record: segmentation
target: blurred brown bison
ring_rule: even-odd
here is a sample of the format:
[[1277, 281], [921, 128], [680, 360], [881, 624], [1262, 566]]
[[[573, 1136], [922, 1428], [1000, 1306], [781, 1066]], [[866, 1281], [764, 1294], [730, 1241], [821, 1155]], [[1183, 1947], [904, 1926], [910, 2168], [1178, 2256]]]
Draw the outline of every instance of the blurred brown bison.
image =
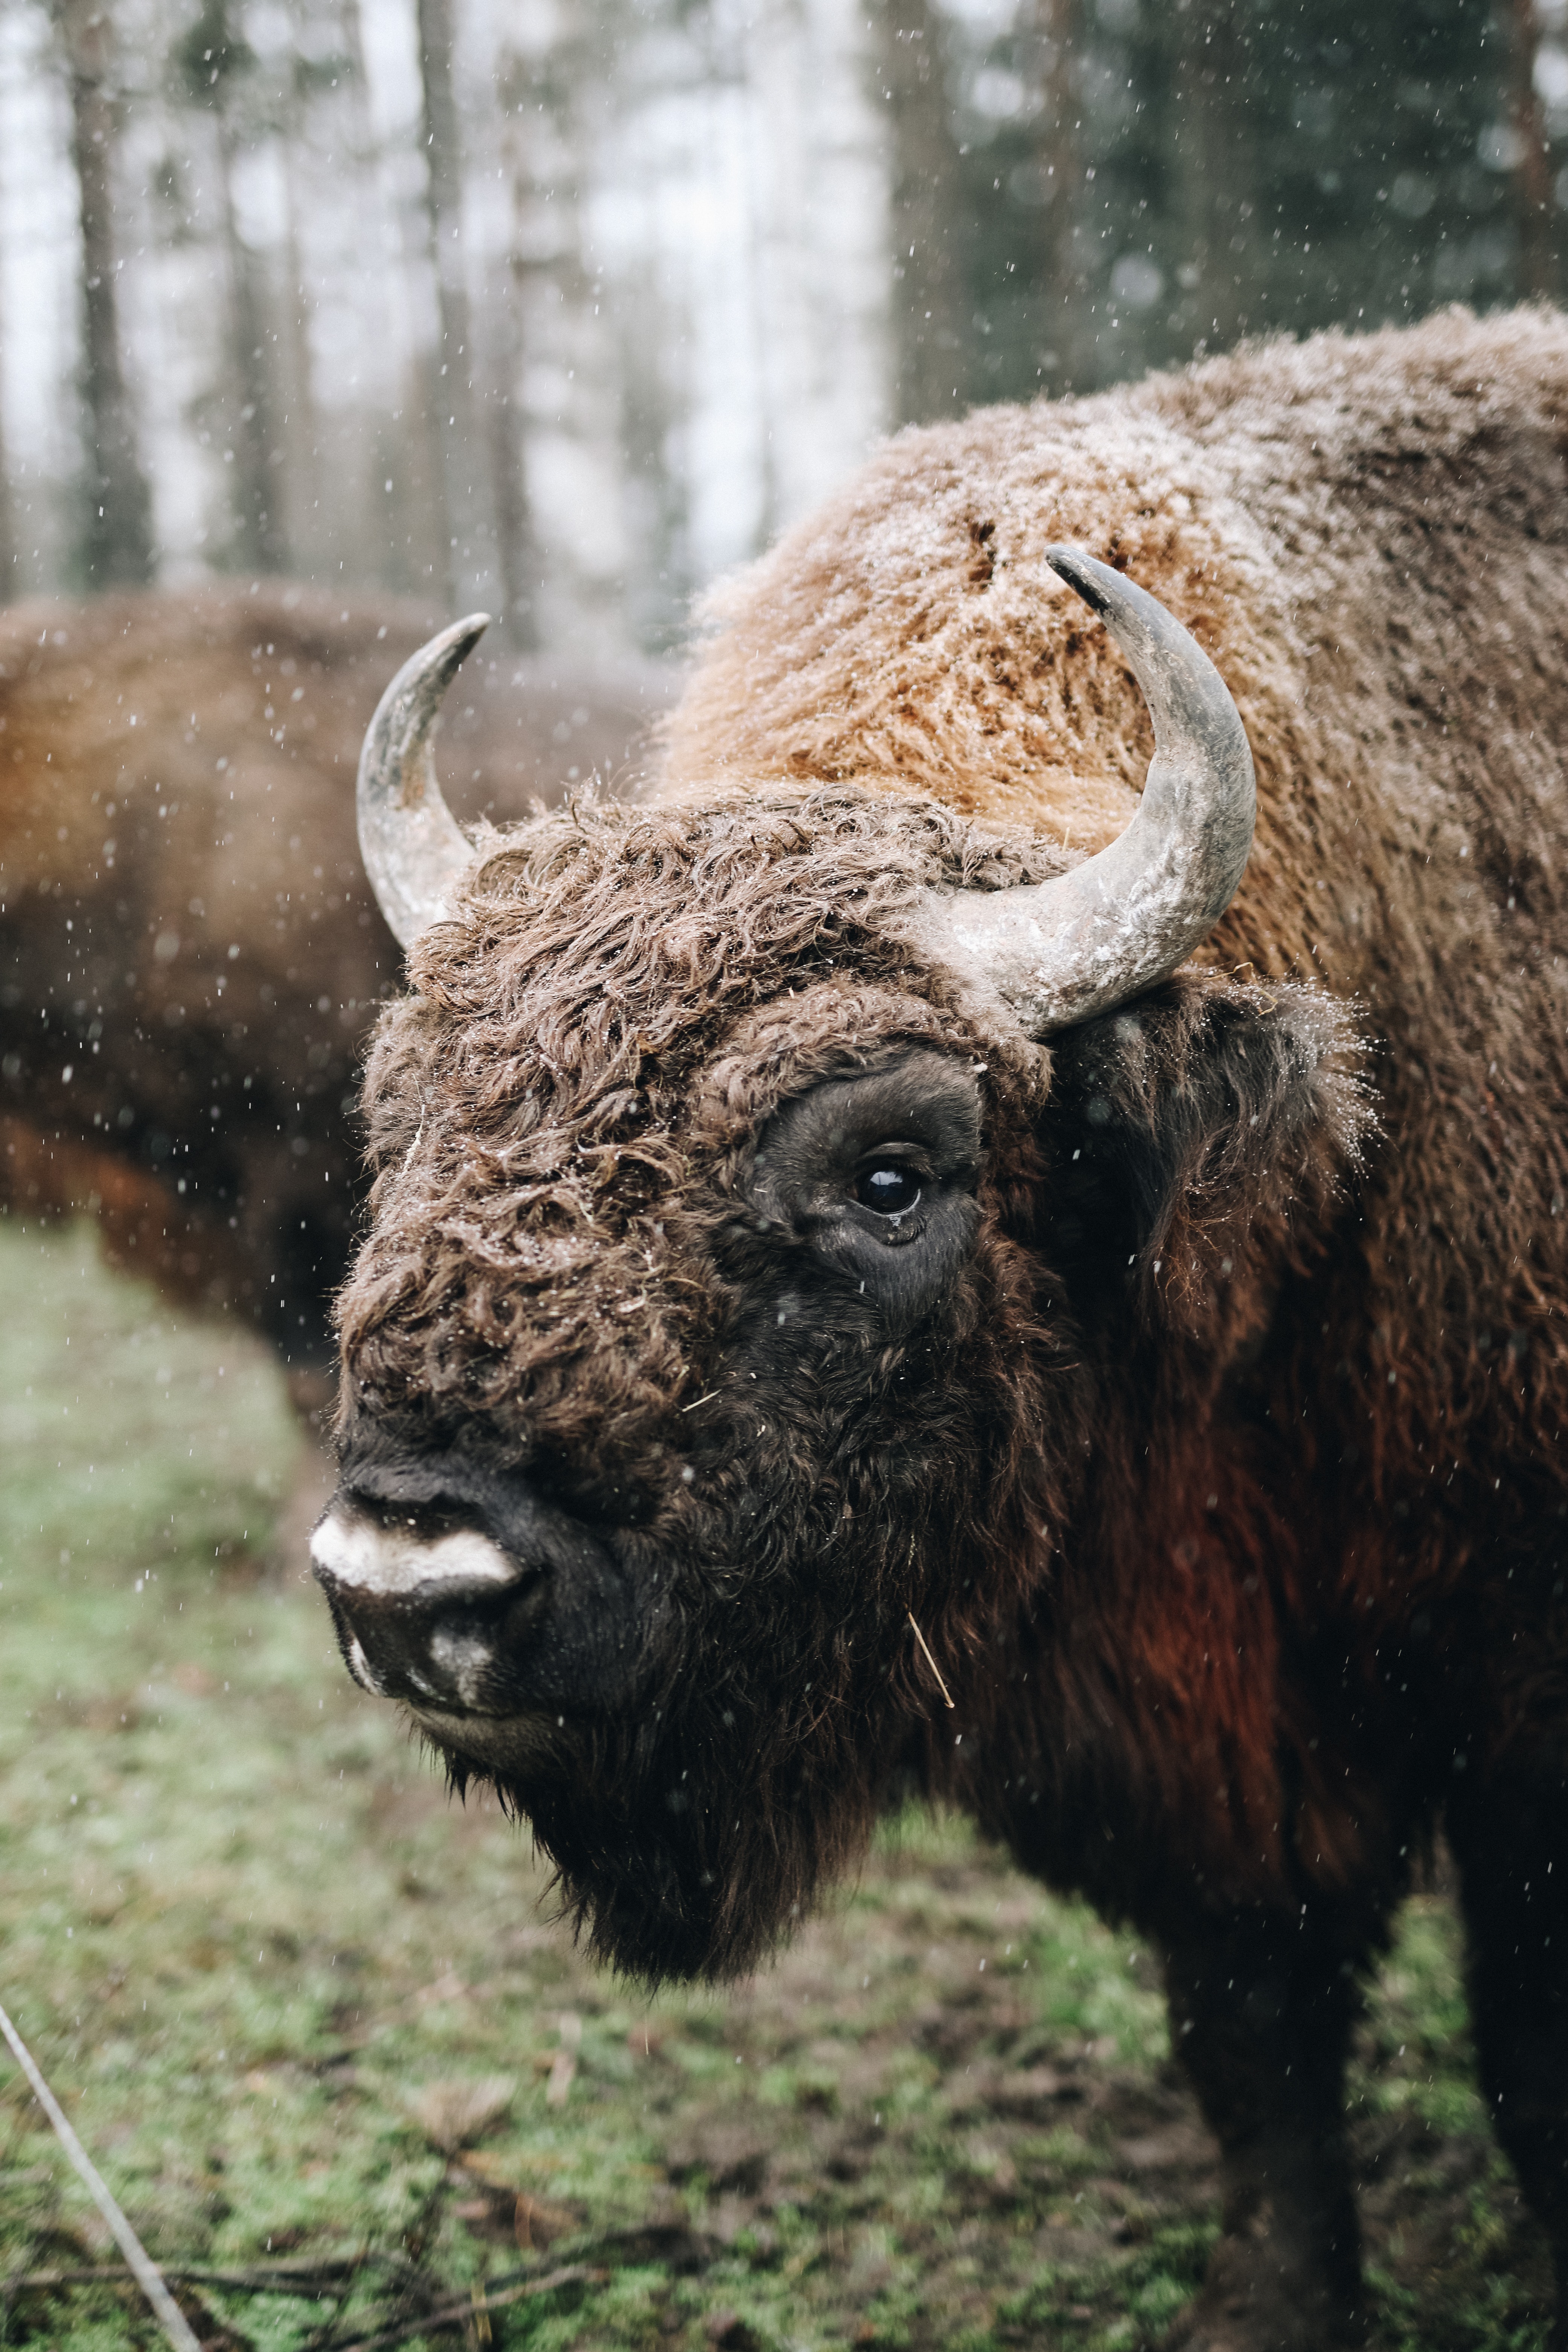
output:
[[[398, 974], [399, 954], [365, 883], [354, 840], [353, 801], [358, 746], [385, 674], [429, 633], [429, 614], [270, 584], [113, 598], [84, 605], [31, 604], [0, 614], [0, 1203], [34, 1211], [88, 1206], [100, 1216], [111, 1254], [184, 1297], [245, 1313], [271, 1338], [295, 1372], [301, 1400], [316, 1395], [331, 1355], [326, 1301], [345, 1269], [362, 1182], [351, 1093], [374, 1005]], [[653, 665], [595, 672], [498, 657], [475, 668], [446, 735], [448, 763], [468, 811], [510, 817], [590, 774], [620, 777], [668, 695]]]
[[[902, 1774], [970, 1811], [1030, 1869], [1141, 1925], [1166, 1951], [1174, 2044], [1225, 2149], [1226, 2225], [1188, 2339], [1215, 2352], [1340, 2344], [1362, 2324], [1342, 2088], [1357, 1991], [1423, 1843], [1442, 1822], [1460, 1865], [1485, 2093], [1561, 2268], [1568, 2252], [1568, 321], [1535, 313], [1263, 350], [1079, 404], [994, 412], [901, 438], [733, 591], [671, 733], [662, 803], [545, 817], [470, 854], [400, 780], [463, 633], [397, 684], [368, 747], [367, 855], [409, 950], [410, 992], [381, 1016], [365, 1087], [376, 1180], [369, 1234], [342, 1300], [342, 1489], [315, 1547], [351, 1669], [411, 1709], [459, 1780], [487, 1774], [534, 1824], [595, 1948], [648, 1977], [746, 1966], [856, 1854]], [[428, 887], [392, 854], [405, 821], [425, 828]]]

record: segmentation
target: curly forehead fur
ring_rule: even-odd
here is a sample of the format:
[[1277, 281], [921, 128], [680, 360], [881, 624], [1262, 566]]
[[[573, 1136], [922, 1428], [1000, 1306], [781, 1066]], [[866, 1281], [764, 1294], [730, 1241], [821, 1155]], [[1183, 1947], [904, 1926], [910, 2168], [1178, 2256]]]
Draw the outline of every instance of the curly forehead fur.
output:
[[[1002, 887], [1059, 871], [1059, 855], [1026, 834], [969, 822], [934, 801], [897, 802], [853, 788], [778, 788], [763, 798], [644, 813], [589, 799], [490, 841], [450, 920], [425, 933], [410, 958], [411, 992], [384, 1013], [366, 1072], [371, 1151], [378, 1173], [372, 1234], [341, 1307], [359, 1395], [468, 1431], [477, 1410], [493, 1435], [599, 1450], [627, 1414], [667, 1411], [684, 1381], [693, 1308], [689, 1289], [667, 1279], [663, 1210], [698, 1142], [716, 1160], [785, 1091], [832, 1067], [861, 1066], [914, 1037], [974, 1043], [939, 976], [910, 965], [883, 923], [921, 887]], [[1027, 1098], [1044, 1086], [1049, 1057], [1021, 1037], [985, 1040], [992, 1066]], [[879, 992], [896, 983], [902, 1000], [891, 1024]]]

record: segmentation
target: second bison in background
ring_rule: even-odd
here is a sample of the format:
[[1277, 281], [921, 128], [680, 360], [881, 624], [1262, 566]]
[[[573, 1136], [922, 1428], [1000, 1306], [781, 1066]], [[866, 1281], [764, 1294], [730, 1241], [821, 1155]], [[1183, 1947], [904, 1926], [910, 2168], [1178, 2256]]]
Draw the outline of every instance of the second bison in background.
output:
[[488, 1775], [534, 1824], [595, 1948], [647, 1977], [745, 1968], [863, 1848], [879, 1806], [910, 1772], [1006, 1843], [1023, 1865], [1136, 1923], [1165, 1949], [1174, 2046], [1225, 2150], [1226, 2223], [1187, 2339], [1206, 2352], [1323, 2352], [1362, 2326], [1359, 2252], [1342, 2099], [1357, 1993], [1424, 1841], [1442, 1822], [1460, 1868], [1483, 2083], [1500, 2133], [1563, 2268], [1568, 2262], [1568, 321], [1444, 316], [1410, 333], [1277, 346], [1079, 404], [995, 412], [902, 438], [732, 591], [671, 732], [662, 803], [542, 819], [470, 856], [411, 756], [462, 634], [398, 683], [371, 740], [367, 856], [409, 953], [410, 992], [381, 1018], [365, 1089], [376, 1175], [370, 1234], [342, 1298], [342, 1490], [316, 1549], [352, 1671], [411, 1710], [459, 1780]]
[[[352, 603], [271, 582], [15, 607], [0, 616], [0, 1202], [26, 1214], [83, 1209], [98, 1215], [112, 1255], [183, 1298], [238, 1312], [261, 1328], [289, 1362], [301, 1403], [330, 1395], [329, 1297], [346, 1269], [363, 1181], [353, 1093], [374, 1007], [397, 979], [399, 953], [364, 879], [354, 838], [353, 793], [359, 743], [386, 674], [429, 634], [429, 614], [386, 599]], [[629, 660], [598, 668], [498, 654], [474, 667], [446, 721], [447, 762], [464, 814], [510, 819], [593, 777], [623, 778], [670, 691], [668, 671]]]

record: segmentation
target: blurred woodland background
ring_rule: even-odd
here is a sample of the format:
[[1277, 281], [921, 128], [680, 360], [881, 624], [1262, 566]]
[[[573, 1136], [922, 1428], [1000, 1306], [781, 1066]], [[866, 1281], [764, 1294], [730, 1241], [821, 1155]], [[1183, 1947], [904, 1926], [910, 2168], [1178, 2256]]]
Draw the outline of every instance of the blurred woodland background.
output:
[[3, 0], [0, 39], [0, 597], [228, 572], [396, 590], [502, 613], [516, 648], [666, 651], [679, 641], [692, 593], [812, 505], [885, 431], [991, 401], [1089, 389], [1273, 330], [1400, 321], [1456, 299], [1482, 307], [1560, 291], [1568, 194], [1568, 0]]

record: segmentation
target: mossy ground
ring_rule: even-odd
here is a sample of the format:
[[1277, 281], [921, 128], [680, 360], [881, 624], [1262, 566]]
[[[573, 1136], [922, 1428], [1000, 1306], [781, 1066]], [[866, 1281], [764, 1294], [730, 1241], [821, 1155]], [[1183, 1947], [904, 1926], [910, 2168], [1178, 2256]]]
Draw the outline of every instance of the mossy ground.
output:
[[[686, 2345], [1131, 2347], [1158, 2336], [1197, 2280], [1216, 2221], [1213, 2154], [1169, 2058], [1152, 1955], [1016, 1875], [957, 1823], [910, 1818], [889, 1830], [858, 1883], [767, 1972], [727, 1993], [642, 1998], [583, 1963], [549, 1915], [546, 1881], [521, 1833], [482, 1798], [459, 1806], [393, 1716], [348, 1683], [314, 1591], [267, 1549], [300, 1446], [269, 1359], [229, 1329], [178, 1321], [153, 1297], [100, 1271], [91, 1234], [0, 1233], [0, 1740], [6, 1777], [0, 1839], [0, 1993], [149, 2247], [163, 2263], [251, 2275], [251, 2285], [181, 2288], [199, 2333], [238, 2352], [342, 2348], [467, 2297], [464, 2329], [405, 2340], [535, 2347]], [[1543, 2249], [1487, 2131], [1471, 2074], [1451, 1906], [1436, 1892], [1411, 1902], [1364, 2030], [1352, 2095], [1381, 2347], [1541, 2346]], [[20, 2078], [0, 2050], [0, 2340], [98, 2350], [160, 2341], [135, 2294], [115, 2284], [22, 2284], [36, 2273], [102, 2264], [113, 2250]], [[562, 2284], [488, 2311], [479, 2282], [530, 2285], [565, 2271]]]

